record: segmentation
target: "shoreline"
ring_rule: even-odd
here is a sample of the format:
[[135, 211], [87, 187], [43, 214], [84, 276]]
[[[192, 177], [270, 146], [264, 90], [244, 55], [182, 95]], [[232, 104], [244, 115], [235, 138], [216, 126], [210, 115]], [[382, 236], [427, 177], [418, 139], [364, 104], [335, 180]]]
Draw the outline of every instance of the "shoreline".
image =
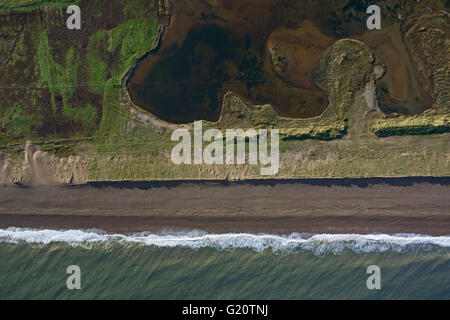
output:
[[360, 234], [381, 233], [389, 234], [400, 233], [412, 233], [436, 236], [450, 234], [450, 178], [413, 177], [409, 178], [318, 179], [234, 181], [223, 181], [101, 182], [83, 185], [30, 187], [0, 186], [0, 228], [15, 227], [46, 229], [99, 229], [113, 233], [157, 232], [162, 230], [185, 231], [197, 229], [212, 233], [254, 233], [287, 234], [294, 232], [304, 233], [356, 233]]
[[429, 236], [450, 236], [448, 218], [442, 217], [435, 218], [403, 217], [395, 217], [383, 218], [370, 217], [358, 218], [354, 216], [348, 217], [323, 216], [319, 217], [284, 217], [278, 218], [254, 217], [250, 219], [202, 218], [170, 218], [130, 216], [107, 216], [103, 215], [89, 216], [47, 215], [0, 214], [0, 229], [6, 229], [10, 227], [41, 230], [47, 229], [52, 230], [97, 230], [111, 234], [117, 233], [126, 235], [144, 232], [155, 234], [164, 233], [182, 233], [197, 230], [211, 234], [234, 234], [238, 233], [255, 234], [288, 235], [294, 233], [319, 234], [384, 234], [388, 235], [401, 234], [417, 234]]

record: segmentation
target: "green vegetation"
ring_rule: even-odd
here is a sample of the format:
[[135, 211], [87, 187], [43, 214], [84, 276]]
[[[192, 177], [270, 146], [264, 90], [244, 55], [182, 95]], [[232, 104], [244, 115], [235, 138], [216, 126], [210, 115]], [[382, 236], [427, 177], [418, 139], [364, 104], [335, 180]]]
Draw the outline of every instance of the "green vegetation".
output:
[[49, 45], [48, 38], [46, 31], [41, 31], [38, 44], [37, 55], [37, 64], [39, 71], [40, 79], [37, 86], [41, 87], [48, 86], [50, 91], [53, 110], [56, 112], [56, 98], [55, 98], [57, 91], [61, 96], [63, 101], [64, 111], [69, 118], [74, 118], [76, 111], [69, 104], [69, 100], [76, 90], [78, 83], [77, 79], [78, 73], [78, 69], [80, 65], [80, 59], [78, 55], [75, 55], [74, 48], [69, 48], [65, 56], [65, 67], [60, 65], [54, 61]]
[[390, 119], [377, 120], [372, 127], [375, 134], [379, 137], [384, 137], [398, 135], [414, 135], [433, 134], [450, 132], [450, 116], [445, 114], [443, 115], [431, 115], [423, 116], [423, 115], [407, 117], [402, 117]]
[[150, 15], [154, 10], [155, 8], [155, 4], [156, 0], [127, 0], [126, 3], [124, 10], [124, 13], [127, 18], [140, 18], [144, 19]]
[[32, 129], [33, 125], [36, 125], [37, 117], [33, 115], [26, 115], [24, 112], [24, 108], [18, 104], [14, 105], [16, 106], [6, 109], [5, 111], [0, 119], [0, 132], [7, 132], [12, 137], [16, 139], [29, 138], [32, 133]]
[[[383, 177], [418, 176], [446, 176], [450, 175], [448, 152], [442, 152], [448, 149], [449, 133], [441, 135], [393, 137], [389, 139], [378, 139], [374, 137], [359, 140], [358, 143], [351, 143], [347, 140], [321, 141], [297, 141], [281, 142], [280, 147], [281, 153], [280, 171], [276, 178], [341, 177]], [[260, 179], [259, 166], [246, 165], [234, 166], [212, 165], [172, 165], [167, 147], [156, 153], [146, 149], [140, 152], [131, 152], [131, 147], [135, 151], [135, 146], [122, 144], [120, 153], [116, 149], [106, 150], [89, 159], [88, 168], [88, 179], [96, 181], [142, 180], [155, 179], [225, 179], [229, 178], [248, 179]]]
[[[124, 89], [124, 77], [147, 52], [155, 48], [165, 19], [159, 11], [168, 12], [162, 1], [132, 0], [111, 2], [113, 18], [104, 9], [102, 0], [83, 7], [90, 0], [70, 1], [0, 0], [0, 13], [5, 16], [12, 8], [27, 24], [22, 31], [3, 22], [4, 48], [13, 40], [15, 45], [10, 62], [0, 66], [0, 71], [5, 75], [12, 71], [18, 83], [31, 84], [29, 88], [13, 88], [4, 94], [5, 101], [0, 103], [0, 143], [4, 152], [22, 144], [24, 138], [31, 139], [44, 150], [63, 156], [77, 154], [83, 141], [91, 153], [87, 156], [89, 180], [107, 180], [190, 179], [261, 178], [258, 166], [174, 166], [170, 160], [170, 150], [174, 144], [170, 140], [170, 134], [177, 126], [163, 122], [130, 103]], [[450, 175], [448, 144], [449, 134], [448, 101], [448, 36], [438, 28], [447, 28], [447, 18], [421, 18], [407, 37], [416, 43], [425, 66], [429, 65], [433, 77], [437, 105], [434, 112], [412, 117], [384, 118], [375, 107], [370, 107], [364, 97], [376, 80], [373, 71], [375, 66], [383, 64], [370, 48], [361, 41], [345, 39], [337, 41], [324, 53], [314, 76], [315, 83], [328, 95], [330, 105], [321, 116], [309, 119], [291, 119], [278, 117], [271, 105], [252, 106], [233, 94], [225, 95], [220, 122], [204, 122], [205, 128], [279, 128], [282, 140], [280, 144], [281, 156], [280, 178], [313, 177], [435, 175]], [[83, 8], [83, 30], [75, 37], [64, 35], [64, 8], [73, 3], [79, 3]], [[64, 120], [55, 125], [65, 136], [53, 132], [42, 136], [37, 135], [39, 125], [46, 120], [46, 116]], [[260, 79], [262, 72], [257, 60], [249, 58], [245, 69], [251, 79]], [[340, 35], [348, 33], [342, 26], [337, 26]], [[402, 135], [383, 139], [379, 137]]]
[[85, 107], [78, 110], [75, 116], [75, 120], [81, 122], [85, 127], [89, 128], [93, 128], [95, 125], [94, 119], [96, 115], [96, 111], [94, 107], [89, 104], [85, 106]]
[[281, 129], [280, 132], [281, 138], [284, 140], [302, 140], [309, 139], [326, 140], [330, 140], [338, 138], [343, 136], [346, 132], [346, 126], [342, 123], [337, 123], [333, 126], [324, 126], [326, 125], [316, 127], [312, 126], [305, 128], [295, 128]]
[[24, 42], [25, 34], [23, 33], [21, 33], [17, 42], [16, 47], [13, 53], [13, 59], [14, 63], [18, 62], [22, 62], [26, 61], [26, 59], [28, 52], [29, 49], [27, 47]]
[[129, 111], [124, 108], [120, 103], [119, 100], [121, 88], [121, 83], [119, 78], [112, 78], [107, 81], [105, 87], [103, 99], [103, 116], [101, 121], [100, 126], [99, 132], [100, 136], [120, 137], [123, 129], [125, 125], [129, 118]]
[[6, 11], [8, 12], [12, 10], [17, 11], [31, 11], [46, 6], [54, 8], [62, 8], [72, 4], [77, 4], [80, 0], [0, 0], [0, 11]]
[[101, 30], [91, 36], [87, 50], [87, 58], [89, 66], [89, 85], [92, 91], [98, 93], [102, 91], [104, 87], [106, 81], [107, 73], [107, 68], [105, 58], [103, 54], [103, 48], [106, 46], [107, 34], [106, 30]]
[[120, 76], [127, 72], [129, 68], [135, 64], [149, 49], [153, 47], [158, 28], [158, 22], [153, 16], [145, 19], [132, 19], [110, 31], [110, 41], [108, 51], [112, 53], [120, 47], [121, 59], [120, 63], [116, 70]]
[[[104, 26], [97, 28], [88, 17], [93, 16], [100, 18], [106, 5], [100, 0], [94, 4], [87, 0], [0, 0], [0, 11], [6, 24], [0, 35], [9, 34], [5, 41], [0, 41], [0, 55], [7, 53], [13, 44], [15, 48], [11, 52], [10, 65], [0, 67], [4, 74], [27, 66], [31, 66], [30, 70], [26, 67], [17, 79], [17, 83], [35, 84], [36, 88], [26, 88], [16, 89], [10, 99], [20, 98], [29, 106], [22, 108], [20, 115], [16, 110], [14, 119], [24, 116], [24, 124], [29, 122], [27, 117], [61, 119], [61, 124], [65, 124], [72, 137], [90, 135], [97, 129], [102, 136], [119, 136], [129, 113], [120, 106], [121, 82], [124, 75], [144, 54], [154, 46], [159, 24], [156, 18], [156, 1], [132, 0], [123, 3], [119, 1], [109, 4], [116, 10], [124, 10], [113, 15], [118, 18], [106, 30]], [[65, 36], [65, 8], [71, 4], [79, 4], [83, 10], [83, 31], [74, 38]], [[25, 135], [38, 138], [36, 134], [37, 126], [27, 127], [11, 130], [10, 122], [6, 123], [6, 118], [1, 118], [1, 140], [12, 144], [18, 136]], [[24, 28], [8, 27], [9, 19], [8, 13], [13, 11], [23, 18]], [[48, 133], [54, 139], [59, 139], [57, 131], [65, 137], [66, 128]], [[104, 111], [98, 113], [100, 94], [103, 98]], [[2, 106], [1, 114], [8, 114], [12, 111]], [[104, 114], [104, 119], [99, 119], [98, 114]], [[37, 11], [44, 8], [40, 15], [36, 15]], [[9, 105], [10, 101], [5, 101], [4, 106]], [[71, 125], [69, 121], [79, 123]], [[85, 88], [87, 83], [89, 92]], [[87, 46], [81, 47], [84, 42]], [[104, 89], [107, 82], [108, 88]]]

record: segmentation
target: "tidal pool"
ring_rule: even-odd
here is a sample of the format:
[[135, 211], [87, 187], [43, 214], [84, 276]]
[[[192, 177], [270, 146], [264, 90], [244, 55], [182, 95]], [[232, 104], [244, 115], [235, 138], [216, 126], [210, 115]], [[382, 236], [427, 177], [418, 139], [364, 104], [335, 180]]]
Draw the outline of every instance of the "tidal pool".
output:
[[338, 39], [353, 38], [367, 43], [382, 59], [387, 67], [386, 76], [377, 83], [381, 109], [386, 112], [413, 114], [423, 112], [432, 103], [424, 103], [417, 93], [417, 85], [410, 65], [407, 51], [403, 44], [398, 21], [385, 19], [383, 30], [368, 32], [364, 22], [367, 16], [363, 7], [356, 2], [332, 4], [324, 0], [314, 2], [277, 0], [213, 0], [197, 1], [175, 1], [170, 25], [164, 33], [159, 47], [140, 62], [128, 80], [128, 90], [134, 103], [164, 120], [174, 123], [188, 123], [198, 120], [218, 121], [224, 94], [229, 91], [236, 93], [246, 102], [256, 104], [271, 104], [279, 116], [293, 118], [308, 118], [320, 115], [329, 104], [328, 96], [315, 84], [315, 71], [324, 52]]
[[[227, 5], [219, 5], [212, 7], [200, 2], [193, 2], [189, 4], [177, 3], [174, 16], [170, 26], [166, 31], [157, 50], [141, 61], [128, 81], [128, 87], [132, 100], [138, 105], [164, 120], [175, 123], [187, 123], [197, 120], [218, 121], [224, 94], [229, 91], [236, 93], [246, 101], [257, 104], [272, 104], [276, 112], [281, 116], [297, 118], [307, 118], [316, 116], [323, 112], [328, 104], [327, 96], [314, 84], [312, 77], [313, 71], [322, 53], [334, 40], [329, 37], [320, 37], [320, 30], [310, 21], [301, 26], [301, 31], [282, 16], [276, 15], [272, 9], [277, 1], [265, 1], [255, 2], [251, 8], [236, 1], [229, 1]], [[281, 70], [274, 65], [274, 48], [284, 56], [286, 66], [285, 70]], [[310, 42], [319, 39], [314, 54], [310, 52]], [[319, 38], [312, 37], [308, 30], [315, 34], [319, 34]], [[301, 66], [302, 72], [298, 74], [296, 66]], [[305, 19], [300, 17], [299, 23]]]

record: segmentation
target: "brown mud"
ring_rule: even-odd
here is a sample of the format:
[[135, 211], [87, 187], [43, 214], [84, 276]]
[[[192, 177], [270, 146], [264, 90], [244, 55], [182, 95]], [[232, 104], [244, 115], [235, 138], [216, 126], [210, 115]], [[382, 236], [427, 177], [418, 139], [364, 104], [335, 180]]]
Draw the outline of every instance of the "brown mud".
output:
[[365, 23], [365, 4], [351, 1], [347, 4], [326, 4], [322, 2], [271, 0], [193, 0], [174, 2], [173, 15], [158, 49], [141, 61], [128, 81], [128, 87], [132, 100], [138, 105], [167, 121], [177, 123], [188, 123], [195, 120], [217, 121], [221, 110], [223, 97], [226, 92], [232, 91], [248, 102], [256, 104], [271, 104], [279, 116], [293, 118], [310, 118], [321, 114], [328, 105], [328, 97], [315, 85], [314, 72], [324, 51], [337, 40], [349, 37], [366, 42], [382, 59], [386, 66], [386, 76], [377, 84], [381, 110], [387, 113], [418, 114], [432, 106], [432, 101], [424, 101], [414, 72], [403, 39], [402, 20], [398, 19], [399, 6], [395, 11], [388, 1], [384, 2], [385, 10], [391, 10], [383, 20], [383, 29], [368, 32]]
[[[301, 27], [291, 25], [287, 17], [274, 15], [274, 7], [278, 5], [278, 1], [238, 1], [184, 1], [175, 3], [171, 23], [162, 39], [160, 47], [141, 62], [129, 80], [128, 87], [132, 98], [136, 104], [148, 110], [165, 120], [177, 123], [185, 123], [198, 119], [214, 121], [218, 119], [224, 94], [228, 91], [232, 91], [248, 101], [258, 104], [272, 104], [279, 115], [284, 117], [307, 118], [321, 114], [328, 105], [327, 97], [313, 82], [313, 72], [322, 54], [334, 40], [324, 35], [308, 17], [307, 12], [302, 12], [298, 18], [299, 24], [303, 22]], [[273, 45], [280, 47], [285, 56], [288, 67], [285, 74], [281, 75], [276, 71], [270, 50]], [[215, 33], [208, 38], [209, 31]]]
[[391, 26], [385, 27], [381, 30], [370, 31], [356, 38], [367, 43], [376, 54], [379, 55], [386, 68], [386, 72], [383, 78], [377, 82], [377, 88], [380, 105], [381, 110], [387, 113], [412, 114], [417, 114], [422, 112], [433, 105], [432, 100], [424, 101], [420, 93], [420, 87], [418, 81], [418, 74], [414, 72], [409, 54], [402, 36], [402, 27], [400, 23], [396, 23]]

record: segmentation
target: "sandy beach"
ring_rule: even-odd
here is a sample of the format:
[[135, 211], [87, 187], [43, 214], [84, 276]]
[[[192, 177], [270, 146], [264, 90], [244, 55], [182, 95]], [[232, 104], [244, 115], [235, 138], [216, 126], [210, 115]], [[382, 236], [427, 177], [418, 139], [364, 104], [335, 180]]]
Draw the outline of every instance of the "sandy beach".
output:
[[374, 178], [370, 179], [323, 179], [232, 182], [215, 181], [94, 183], [80, 186], [46, 186], [38, 187], [0, 186], [0, 228], [15, 227], [64, 229], [100, 229], [110, 232], [129, 233], [145, 231], [155, 232], [165, 230], [179, 231], [197, 229], [215, 233], [238, 232], [287, 234], [293, 232], [324, 233], [416, 233], [434, 235], [450, 235], [450, 178]]

